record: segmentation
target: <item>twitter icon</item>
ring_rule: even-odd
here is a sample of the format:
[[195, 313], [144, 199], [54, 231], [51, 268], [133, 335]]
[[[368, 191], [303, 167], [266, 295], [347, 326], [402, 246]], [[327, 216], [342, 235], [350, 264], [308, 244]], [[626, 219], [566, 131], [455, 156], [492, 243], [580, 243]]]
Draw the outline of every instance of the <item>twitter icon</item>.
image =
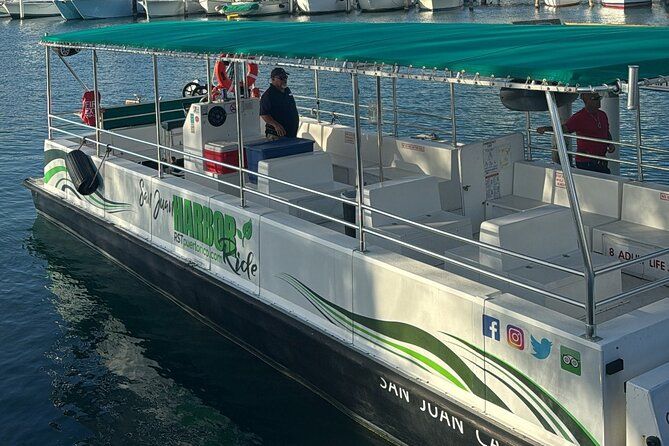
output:
[[552, 342], [545, 338], [543, 338], [539, 342], [532, 334], [531, 336], [532, 355], [536, 358], [541, 360], [545, 359], [550, 355], [552, 347]]

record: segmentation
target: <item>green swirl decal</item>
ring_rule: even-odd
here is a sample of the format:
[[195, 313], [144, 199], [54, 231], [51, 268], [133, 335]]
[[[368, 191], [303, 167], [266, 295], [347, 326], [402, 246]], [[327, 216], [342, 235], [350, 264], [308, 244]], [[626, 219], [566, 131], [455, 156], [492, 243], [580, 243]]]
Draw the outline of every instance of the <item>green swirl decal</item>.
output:
[[[334, 304], [316, 293], [296, 278], [288, 274], [281, 274], [276, 276], [285, 281], [308, 300], [327, 320], [346, 329], [352, 330], [377, 345], [425, 369], [443, 376], [459, 387], [506, 410], [511, 411], [507, 405], [484, 383], [475, 374], [457, 354], [436, 337], [412, 325], [400, 322], [378, 320], [353, 313]], [[551, 426], [551, 422], [556, 426], [562, 437], [569, 441], [576, 440], [580, 446], [599, 446], [598, 442], [586, 428], [553, 397], [544, 389], [511, 365], [460, 338], [442, 332], [477, 357], [491, 361], [508, 375], [493, 373], [487, 370], [514, 393], [518, 398], [533, 414], [548, 432], [557, 433]], [[418, 347], [431, 353], [454, 371], [454, 375], [431, 359], [400, 343]], [[523, 396], [518, 390], [514, 389], [511, 382], [507, 382], [507, 377], [513, 380], [528, 396]]]

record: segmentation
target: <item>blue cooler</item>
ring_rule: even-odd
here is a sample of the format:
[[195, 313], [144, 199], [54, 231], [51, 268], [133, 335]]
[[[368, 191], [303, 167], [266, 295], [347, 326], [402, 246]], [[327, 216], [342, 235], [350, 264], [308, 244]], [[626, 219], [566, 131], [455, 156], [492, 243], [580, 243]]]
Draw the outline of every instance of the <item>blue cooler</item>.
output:
[[[282, 157], [304, 153], [313, 152], [313, 145], [314, 141], [308, 139], [283, 137], [277, 140], [250, 144], [245, 147], [247, 168], [250, 170], [257, 172], [259, 162], [263, 160]], [[257, 183], [257, 176], [253, 175], [249, 175], [249, 182], [253, 183]]]

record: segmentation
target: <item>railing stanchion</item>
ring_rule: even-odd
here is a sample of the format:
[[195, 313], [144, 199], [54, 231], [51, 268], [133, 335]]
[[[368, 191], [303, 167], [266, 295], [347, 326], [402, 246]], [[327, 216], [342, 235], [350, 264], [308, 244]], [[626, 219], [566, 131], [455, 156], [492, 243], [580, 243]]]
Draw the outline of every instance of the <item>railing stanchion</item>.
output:
[[532, 155], [531, 134], [531, 116], [529, 111], [527, 111], [526, 114], [526, 130], [527, 152], [527, 159], [528, 161], [532, 161]]
[[393, 76], [392, 81], [392, 97], [393, 119], [393, 136], [397, 138], [398, 136], [398, 119], [397, 96], [397, 78]]
[[212, 76], [211, 63], [210, 56], [208, 53], [206, 56], [207, 88], [207, 101], [208, 103], [212, 102], [212, 92], [213, 94], [212, 86], [213, 88], [212, 81]]
[[376, 80], [376, 97], [377, 119], [377, 142], [379, 161], [379, 176], [380, 182], [384, 182], [383, 169], [383, 123], [382, 110], [381, 87], [381, 77], [377, 75]]
[[356, 196], [357, 202], [357, 216], [359, 248], [361, 252], [365, 252], [365, 235], [363, 231], [363, 211], [364, 183], [363, 166], [361, 148], [361, 138], [360, 115], [359, 97], [358, 74], [352, 73], [352, 79], [354, 114], [355, 138], [356, 175], [356, 180], [357, 192]]
[[52, 110], [51, 96], [52, 91], [51, 68], [51, 55], [50, 53], [51, 49], [48, 45], [45, 48], [46, 88], [46, 100], [47, 122], [48, 139], [53, 139], [51, 118]]
[[449, 83], [450, 95], [450, 111], [451, 115], [452, 137], [452, 143], [454, 148], [457, 147], [457, 126], [456, 115], [455, 92], [455, 87], [453, 82]]
[[161, 112], [159, 91], [158, 70], [157, 56], [152, 54], [153, 73], [154, 87], [155, 109], [156, 121], [155, 125], [156, 135], [157, 160], [158, 178], [162, 178], [161, 151], [160, 135], [161, 133]]
[[95, 126], [96, 142], [98, 143], [96, 146], [96, 153], [99, 158], [100, 152], [101, 134], [100, 130], [101, 122], [101, 114], [99, 100], [100, 98], [98, 80], [98, 64], [97, 51], [93, 49], [92, 53], [93, 75], [94, 104], [95, 122]]
[[581, 251], [585, 267], [586, 294], [586, 317], [585, 338], [592, 339], [596, 337], [595, 313], [595, 303], [594, 299], [595, 283], [595, 277], [591, 254], [588, 249], [588, 243], [580, 210], [580, 206], [573, 179], [568, 155], [557, 105], [555, 101], [554, 93], [546, 91], [546, 97], [553, 127], [560, 161], [567, 190], [571, 209], [576, 223], [576, 228], [578, 233]]
[[320, 110], [320, 99], [319, 78], [319, 74], [318, 70], [314, 69], [314, 85], [316, 104], [316, 116], [317, 122], [321, 123]]
[[637, 156], [637, 173], [638, 181], [644, 181], [643, 166], [642, 140], [641, 133], [641, 114], [640, 105], [637, 105], [635, 117], [636, 146]]
[[628, 83], [627, 110], [636, 110], [635, 117], [635, 123], [636, 141], [635, 143], [637, 163], [637, 178], [639, 181], [643, 181], [642, 148], [641, 131], [640, 93], [639, 89], [638, 78], [639, 65], [628, 65]]
[[238, 151], [239, 180], [240, 194], [240, 207], [246, 207], [246, 201], [244, 187], [244, 173], [242, 169], [245, 169], [244, 156], [243, 136], [242, 123], [242, 119], [241, 115], [242, 111], [241, 102], [241, 93], [239, 83], [239, 72], [240, 64], [236, 61], [233, 66], [234, 68], [234, 84], [236, 116]]

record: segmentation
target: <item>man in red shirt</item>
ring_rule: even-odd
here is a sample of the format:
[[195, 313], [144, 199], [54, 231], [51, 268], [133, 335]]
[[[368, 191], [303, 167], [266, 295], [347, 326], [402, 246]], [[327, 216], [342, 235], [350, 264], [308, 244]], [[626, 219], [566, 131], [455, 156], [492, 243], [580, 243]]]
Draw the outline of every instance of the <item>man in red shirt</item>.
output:
[[[579, 136], [611, 140], [611, 135], [609, 129], [608, 117], [605, 112], [601, 111], [601, 96], [597, 93], [582, 93], [581, 98], [585, 104], [584, 108], [572, 115], [562, 126], [563, 132], [568, 133], [575, 133]], [[601, 157], [606, 157], [606, 153], [611, 153], [615, 151], [615, 146], [610, 143], [604, 143], [578, 139], [577, 142], [577, 152], [584, 153]], [[576, 155], [576, 168], [606, 173], [610, 173], [607, 161], [603, 160], [590, 158]], [[536, 128], [539, 134], [554, 130], [549, 126]]]

